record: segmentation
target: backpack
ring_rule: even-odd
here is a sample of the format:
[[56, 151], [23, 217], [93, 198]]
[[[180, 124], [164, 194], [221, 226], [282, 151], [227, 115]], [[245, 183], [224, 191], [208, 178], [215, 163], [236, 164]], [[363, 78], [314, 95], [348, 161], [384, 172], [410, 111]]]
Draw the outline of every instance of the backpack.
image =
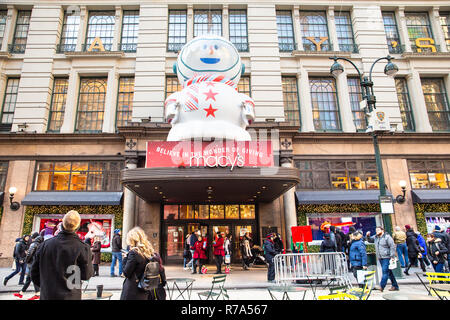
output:
[[156, 257], [152, 257], [148, 263], [146, 265], [143, 273], [138, 283], [138, 288], [139, 288], [144, 291], [150, 291], [154, 289], [158, 288], [159, 285], [161, 281], [160, 272], [160, 268], [161, 266], [159, 261]]

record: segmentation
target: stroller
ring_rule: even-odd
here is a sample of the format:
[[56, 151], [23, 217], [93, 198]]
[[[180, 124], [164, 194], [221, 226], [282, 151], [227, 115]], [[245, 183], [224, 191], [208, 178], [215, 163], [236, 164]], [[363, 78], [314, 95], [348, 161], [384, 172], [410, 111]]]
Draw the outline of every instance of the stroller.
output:
[[264, 265], [268, 266], [268, 264], [264, 256], [264, 252], [260, 246], [254, 245], [253, 246], [251, 249], [252, 256], [249, 259], [249, 266], [251, 267], [254, 265]]

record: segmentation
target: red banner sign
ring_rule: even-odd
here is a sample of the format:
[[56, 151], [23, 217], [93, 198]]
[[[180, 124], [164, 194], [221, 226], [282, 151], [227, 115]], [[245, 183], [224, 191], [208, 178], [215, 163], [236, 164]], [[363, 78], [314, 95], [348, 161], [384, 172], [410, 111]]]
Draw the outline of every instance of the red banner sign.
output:
[[228, 167], [232, 170], [237, 167], [251, 166], [254, 167], [269, 167], [274, 166], [273, 152], [272, 148], [271, 141], [232, 141], [210, 142], [186, 141], [175, 142], [169, 141], [148, 141], [146, 153], [146, 168], [159, 167]]

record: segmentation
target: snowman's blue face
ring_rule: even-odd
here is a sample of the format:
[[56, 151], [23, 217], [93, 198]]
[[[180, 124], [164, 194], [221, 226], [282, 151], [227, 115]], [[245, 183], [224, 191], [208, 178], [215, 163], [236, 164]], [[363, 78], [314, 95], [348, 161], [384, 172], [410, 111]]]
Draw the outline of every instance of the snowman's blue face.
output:
[[225, 40], [218, 38], [199, 38], [193, 40], [184, 47], [179, 58], [182, 65], [189, 70], [188, 73], [195, 72], [195, 73], [208, 72], [227, 73], [236, 67], [240, 68], [240, 58], [238, 53], [232, 44]]

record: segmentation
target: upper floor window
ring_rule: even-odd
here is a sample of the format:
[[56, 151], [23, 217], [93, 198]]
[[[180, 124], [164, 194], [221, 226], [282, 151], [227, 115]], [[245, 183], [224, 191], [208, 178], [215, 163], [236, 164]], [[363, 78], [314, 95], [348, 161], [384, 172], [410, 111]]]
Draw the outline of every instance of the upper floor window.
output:
[[168, 45], [167, 50], [170, 51], [177, 52], [181, 50], [182, 46], [186, 43], [187, 35], [187, 14], [186, 10], [169, 10], [169, 15], [168, 38]]
[[298, 93], [297, 78], [295, 77], [282, 77], [282, 83], [283, 97], [284, 107], [285, 121], [294, 126], [300, 126], [300, 113]]
[[360, 102], [362, 99], [361, 87], [359, 78], [347, 78], [350, 99], [350, 103], [352, 111], [354, 124], [357, 131], [363, 131], [367, 128], [366, 123], [365, 113], [360, 108]]
[[408, 167], [411, 184], [413, 189], [438, 189], [449, 188], [450, 178], [450, 160], [408, 160]]
[[328, 78], [322, 78], [310, 77], [309, 81], [310, 85], [311, 101], [313, 114], [313, 118], [315, 130], [324, 131], [330, 130], [333, 131], [337, 131], [341, 130], [339, 111], [335, 79], [327, 77]]
[[0, 190], [3, 191], [4, 191], [6, 183], [8, 166], [9, 163], [6, 161], [1, 161], [0, 164]]
[[446, 43], [447, 48], [450, 52], [450, 12], [440, 12], [440, 21], [441, 25], [444, 35]]
[[291, 51], [296, 50], [295, 40], [294, 36], [292, 16], [291, 11], [285, 10], [276, 10], [277, 27], [279, 47], [279, 51]]
[[24, 53], [25, 51], [30, 22], [31, 16], [31, 11], [18, 11], [16, 24], [13, 41], [12, 45], [9, 52], [16, 53]]
[[5, 29], [6, 28], [7, 14], [7, 10], [0, 10], [0, 48], [1, 50], [1, 45], [3, 41]]
[[59, 132], [64, 120], [64, 115], [67, 95], [68, 85], [68, 78], [54, 78], [54, 84], [52, 94], [52, 100], [50, 109], [49, 118], [48, 131], [53, 132]]
[[[99, 47], [103, 46], [104, 50], [108, 51], [112, 51], [113, 39], [114, 39], [115, 17], [115, 11], [90, 11], [89, 15], [86, 38], [86, 43], [84, 46], [84, 50], [88, 50], [92, 46], [92, 51], [99, 51]], [[95, 42], [100, 39], [102, 43]]]
[[120, 182], [120, 172], [124, 167], [124, 161], [63, 161], [59, 162], [37, 162], [36, 167], [34, 191], [118, 191], [122, 190]]
[[245, 94], [250, 97], [251, 97], [251, 93], [250, 78], [249, 76], [242, 76], [240, 79], [240, 80], [237, 87], [238, 88], [238, 92]]
[[76, 132], [101, 132], [102, 130], [105, 101], [107, 86], [107, 78], [82, 78], [80, 81], [79, 99], [76, 126]]
[[165, 96], [166, 98], [175, 92], [180, 91], [183, 89], [181, 84], [178, 82], [178, 78], [175, 76], [166, 76]]
[[0, 131], [10, 131], [13, 121], [15, 108], [17, 99], [19, 84], [19, 78], [8, 78], [6, 87], [5, 92], [3, 103], [1, 116]]
[[424, 12], [422, 13], [405, 13], [405, 17], [406, 21], [409, 38], [411, 45], [412, 50], [415, 52], [429, 52], [433, 50], [429, 47], [421, 47], [422, 45], [429, 46], [431, 43], [435, 48], [432, 31], [428, 15], [428, 13]]
[[321, 190], [339, 189], [350, 190], [373, 189], [379, 189], [377, 169], [375, 161], [367, 160], [349, 160], [345, 161], [327, 160], [295, 160], [295, 167], [299, 169], [300, 173], [300, 182], [297, 186], [297, 189], [310, 190]]
[[439, 78], [423, 78], [421, 79], [423, 94], [424, 94], [427, 110], [430, 124], [434, 132], [435, 131], [450, 131], [450, 107], [447, 96], [443, 79]]
[[396, 78], [395, 81], [397, 95], [402, 119], [403, 129], [406, 131], [414, 131], [415, 129], [411, 104], [407, 83], [406, 79], [402, 78]]
[[400, 38], [399, 34], [396, 20], [394, 12], [382, 12], [383, 19], [386, 36], [387, 43], [388, 45], [389, 53], [401, 53], [402, 51]]
[[202, 35], [211, 34], [215, 35], [222, 36], [222, 14], [221, 10], [194, 10], [194, 37], [200, 36]]
[[233, 9], [229, 9], [229, 34], [230, 40], [235, 46], [239, 51], [244, 52], [248, 51], [248, 45], [247, 22], [247, 14], [246, 10], [238, 9], [240, 10]]
[[335, 23], [339, 46], [340, 51], [351, 52], [355, 53], [359, 51], [355, 43], [354, 39], [352, 23], [351, 17], [349, 12], [335, 12]]
[[116, 127], [123, 126], [127, 125], [127, 122], [131, 122], [134, 93], [134, 77], [120, 77], [119, 82], [118, 102], [116, 114]]
[[332, 51], [332, 46], [329, 40], [327, 21], [326, 13], [319, 11], [300, 11], [300, 20], [301, 30], [303, 38], [303, 46], [305, 51]]
[[121, 39], [121, 43], [119, 49], [120, 51], [129, 52], [136, 52], [137, 47], [137, 43], [139, 24], [139, 10], [128, 10], [123, 12], [122, 32]]
[[80, 21], [80, 15], [76, 12], [70, 13], [66, 11], [64, 15], [64, 19], [62, 32], [60, 44], [58, 52], [75, 51], [77, 43], [78, 34]]

